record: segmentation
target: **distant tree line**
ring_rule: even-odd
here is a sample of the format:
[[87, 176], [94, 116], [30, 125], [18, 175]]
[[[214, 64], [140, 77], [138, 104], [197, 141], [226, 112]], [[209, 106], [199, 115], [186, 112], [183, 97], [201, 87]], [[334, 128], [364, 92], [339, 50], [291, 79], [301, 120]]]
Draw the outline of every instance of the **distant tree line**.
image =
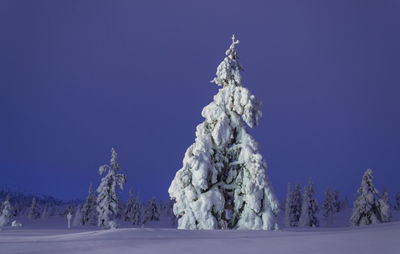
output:
[[[304, 187], [303, 194], [301, 191], [300, 185], [296, 184], [295, 189], [292, 191], [289, 183], [286, 197], [283, 202], [282, 209], [284, 212], [284, 223], [285, 227], [296, 227], [301, 226], [318, 227], [320, 223], [317, 213], [321, 212], [327, 226], [332, 225], [333, 215], [350, 206], [347, 196], [341, 202], [338, 190], [331, 190], [329, 186], [325, 193], [325, 197], [321, 204], [321, 210], [314, 196], [315, 192], [313, 186], [312, 178], [310, 178], [308, 186]], [[389, 200], [389, 195], [385, 188], [381, 195], [372, 183], [373, 178], [371, 169], [367, 169], [363, 176], [361, 184], [354, 199], [352, 214], [350, 220], [350, 226], [356, 226], [367, 225], [379, 223], [390, 222], [392, 217], [391, 212], [392, 207]], [[400, 210], [400, 193], [397, 193], [395, 203], [392, 209]]]
[[90, 183], [88, 195], [84, 201], [80, 200], [74, 200], [67, 202], [62, 201], [49, 196], [41, 196], [27, 195], [7, 189], [0, 190], [0, 226], [8, 226], [12, 224], [11, 219], [26, 216], [31, 220], [46, 219], [56, 216], [60, 216], [64, 217], [68, 214], [74, 215], [72, 226], [79, 226], [96, 225], [105, 229], [114, 228], [118, 227], [120, 221], [128, 222], [134, 225], [142, 226], [151, 221], [158, 221], [162, 217], [168, 217], [172, 225], [176, 225], [176, 219], [172, 211], [173, 201], [157, 202], [155, 197], [143, 204], [140, 199], [139, 191], [134, 199], [132, 187], [129, 193], [130, 195], [126, 204], [119, 199], [116, 187], [118, 184], [121, 190], [126, 182], [126, 176], [120, 172], [120, 166], [116, 159], [118, 155], [112, 147], [110, 164], [101, 166], [99, 170], [100, 175], [104, 175], [96, 191]]

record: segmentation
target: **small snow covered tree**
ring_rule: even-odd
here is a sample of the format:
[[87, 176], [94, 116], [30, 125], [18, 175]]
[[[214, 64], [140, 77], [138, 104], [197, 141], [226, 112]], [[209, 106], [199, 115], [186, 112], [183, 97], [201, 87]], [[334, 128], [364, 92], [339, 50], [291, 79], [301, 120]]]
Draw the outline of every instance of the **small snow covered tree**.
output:
[[173, 215], [173, 208], [174, 202], [175, 201], [171, 200], [167, 199], [169, 200], [165, 200], [164, 205], [165, 216], [169, 216]]
[[329, 186], [327, 190], [325, 193], [325, 198], [322, 203], [322, 209], [323, 215], [327, 222], [327, 225], [331, 225], [332, 224], [332, 220], [333, 214], [335, 210], [334, 205], [334, 199], [331, 192]]
[[87, 198], [86, 199], [81, 211], [82, 215], [82, 225], [96, 225], [97, 223], [97, 217], [96, 200], [96, 196], [93, 190], [92, 184], [90, 184]]
[[379, 223], [382, 222], [382, 217], [380, 211], [378, 199], [379, 191], [374, 187], [373, 182], [372, 169], [367, 169], [362, 178], [361, 186], [357, 191], [359, 195], [354, 202], [353, 211], [352, 215], [350, 219], [350, 224], [353, 226], [360, 226]]
[[136, 199], [133, 204], [132, 211], [131, 215], [130, 220], [133, 225], [141, 225], [142, 223], [142, 207], [140, 197], [140, 192], [138, 192]]
[[104, 165], [99, 168], [100, 175], [106, 172], [108, 173], [103, 177], [99, 186], [97, 190], [98, 195], [97, 200], [98, 225], [104, 229], [115, 228], [117, 225], [115, 220], [119, 213], [118, 209], [119, 207], [119, 200], [116, 189], [116, 186], [119, 185], [120, 189], [123, 190], [123, 184], [126, 183], [126, 178], [124, 174], [118, 173], [120, 170], [120, 166], [116, 160], [117, 154], [113, 147], [111, 150], [111, 156], [110, 165]]
[[174, 200], [166, 200], [164, 203], [165, 216], [170, 217], [171, 225], [173, 226], [177, 226], [177, 222], [178, 222], [177, 218], [173, 212]]
[[10, 197], [10, 195], [8, 194], [5, 200], [2, 204], [1, 209], [0, 222], [0, 226], [7, 226], [10, 222], [10, 220], [12, 216], [12, 208], [9, 201]]
[[30, 209], [28, 214], [28, 218], [31, 219], [36, 219], [40, 218], [40, 214], [39, 209], [36, 202], [36, 199], [37, 198], [33, 197]]
[[340, 205], [339, 192], [337, 190], [333, 190], [333, 192], [331, 193], [333, 201], [333, 203], [334, 213], [338, 213], [340, 210]]
[[400, 210], [400, 192], [397, 192], [395, 197], [396, 201], [394, 208], [396, 210]]
[[155, 197], [153, 197], [148, 203], [145, 208], [143, 216], [143, 224], [144, 224], [149, 221], [159, 221], [160, 214], [159, 213], [158, 208]]
[[178, 229], [259, 229], [270, 230], [277, 229], [276, 218], [279, 209], [279, 205], [271, 184], [266, 174], [266, 164], [261, 154], [257, 143], [247, 130], [246, 124], [251, 128], [257, 125], [262, 113], [260, 109], [262, 103], [243, 86], [240, 72], [242, 68], [238, 61], [239, 57], [235, 47], [239, 42], [232, 36], [232, 43], [226, 53], [226, 57], [217, 68], [216, 77], [211, 81], [221, 87], [213, 101], [203, 109], [202, 115], [206, 120], [197, 126], [195, 143], [187, 149], [183, 162], [183, 167], [178, 171], [169, 188], [170, 197], [175, 200], [174, 213], [179, 218]]
[[301, 215], [299, 219], [299, 226], [303, 226], [303, 227], [307, 226], [312, 227], [318, 227], [319, 225], [319, 221], [316, 215], [317, 214], [319, 210], [317, 201], [313, 196], [315, 193], [313, 186], [312, 179], [311, 176], [309, 180], [309, 185], [304, 187], [304, 192], [302, 200], [302, 208]]
[[291, 200], [290, 195], [291, 197], [290, 182], [288, 185], [286, 199], [285, 197], [285, 202], [284, 219], [284, 226], [286, 227], [290, 227], [291, 225], [291, 216], [290, 211], [291, 213], [291, 206], [290, 208], [291, 202]]
[[291, 194], [290, 201], [290, 226], [293, 227], [297, 227], [298, 225], [301, 213], [302, 205], [302, 199], [301, 194], [300, 185], [297, 183], [295, 188]]
[[129, 192], [129, 198], [124, 211], [124, 220], [127, 221], [131, 221], [131, 219], [133, 216], [133, 208], [135, 201], [133, 195], [133, 189], [131, 188]]
[[381, 216], [382, 222], [390, 222], [392, 217], [391, 211], [391, 207], [388, 193], [386, 189], [385, 188], [381, 196], [378, 201], [379, 205], [379, 208]]

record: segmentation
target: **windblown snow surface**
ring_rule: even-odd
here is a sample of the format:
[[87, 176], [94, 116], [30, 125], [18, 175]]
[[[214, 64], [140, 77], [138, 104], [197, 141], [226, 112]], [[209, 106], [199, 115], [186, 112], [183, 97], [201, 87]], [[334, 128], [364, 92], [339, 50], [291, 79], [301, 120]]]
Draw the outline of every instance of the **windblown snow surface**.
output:
[[286, 228], [276, 231], [214, 230], [178, 230], [170, 228], [159, 228], [160, 224], [149, 225], [150, 228], [122, 228], [114, 230], [99, 230], [95, 227], [85, 227], [68, 230], [64, 228], [64, 220], [57, 219], [49, 220], [46, 227], [39, 221], [21, 228], [3, 228], [0, 232], [0, 253], [36, 253], [40, 254], [55, 253], [69, 254], [76, 253], [113, 253], [117, 254], [130, 253], [188, 253], [192, 254], [199, 253], [203, 254], [214, 253], [283, 253], [287, 254], [296, 253], [319, 254], [368, 253], [381, 254], [400, 253], [400, 221], [376, 225], [359, 227], [348, 227], [345, 221], [338, 217], [335, 221], [344, 226], [337, 226], [314, 228]]

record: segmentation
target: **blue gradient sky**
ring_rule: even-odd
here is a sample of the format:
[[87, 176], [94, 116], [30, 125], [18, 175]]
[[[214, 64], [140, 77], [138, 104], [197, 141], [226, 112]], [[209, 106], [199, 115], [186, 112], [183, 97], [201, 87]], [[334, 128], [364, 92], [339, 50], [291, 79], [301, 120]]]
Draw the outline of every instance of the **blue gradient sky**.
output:
[[392, 196], [399, 190], [400, 140], [400, 1], [354, 1], [350, 0], [316, 1], [186, 1], [3, 1], [0, 6], [0, 184], [31, 192], [42, 193], [65, 199], [85, 197], [89, 183], [99, 184], [98, 166], [109, 161], [111, 145], [117, 150], [122, 168], [129, 178], [127, 186], [141, 192], [144, 200], [155, 196], [165, 200], [170, 182], [181, 165], [185, 150], [194, 141], [196, 125], [202, 121], [201, 111], [218, 91], [216, 85], [210, 83], [234, 32], [241, 42], [238, 48], [244, 70], [244, 85], [263, 101], [263, 117], [258, 127], [251, 131], [259, 143], [269, 167], [267, 172], [279, 197], [284, 197], [288, 182], [306, 184], [309, 176], [313, 177], [319, 200], [328, 185], [351, 197], [359, 186], [363, 172], [370, 166], [374, 171], [376, 187], [381, 190], [386, 186]]

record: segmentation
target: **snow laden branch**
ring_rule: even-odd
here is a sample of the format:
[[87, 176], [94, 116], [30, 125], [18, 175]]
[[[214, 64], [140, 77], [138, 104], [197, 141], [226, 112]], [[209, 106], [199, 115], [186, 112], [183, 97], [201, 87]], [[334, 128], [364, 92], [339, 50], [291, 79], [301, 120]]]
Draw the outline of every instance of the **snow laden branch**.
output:
[[113, 148], [111, 150], [112, 155], [111, 156], [110, 165], [106, 165], [100, 166], [99, 170], [100, 176], [107, 172], [107, 174], [103, 177], [99, 186], [97, 189], [98, 196], [97, 197], [98, 225], [99, 226], [106, 229], [111, 228], [116, 228], [117, 226], [115, 220], [119, 215], [119, 201], [116, 190], [116, 186], [118, 185], [122, 191], [123, 186], [126, 182], [126, 177], [124, 174], [118, 173], [120, 170], [120, 165], [116, 160], [117, 154]]
[[226, 53], [226, 57], [218, 66], [216, 76], [212, 82], [222, 87], [214, 97], [213, 101], [203, 109], [202, 115], [206, 120], [197, 126], [195, 143], [187, 149], [183, 162], [183, 166], [177, 173], [169, 189], [170, 197], [176, 201], [173, 209], [175, 214], [179, 218], [178, 229], [234, 229], [277, 229], [276, 218], [278, 211], [278, 202], [270, 182], [265, 172], [267, 166], [259, 150], [258, 144], [248, 132], [246, 125], [252, 128], [257, 125], [262, 114], [261, 109], [261, 102], [242, 85], [240, 72], [242, 68], [238, 61], [239, 57], [235, 47], [240, 42], [233, 36], [232, 43]]

